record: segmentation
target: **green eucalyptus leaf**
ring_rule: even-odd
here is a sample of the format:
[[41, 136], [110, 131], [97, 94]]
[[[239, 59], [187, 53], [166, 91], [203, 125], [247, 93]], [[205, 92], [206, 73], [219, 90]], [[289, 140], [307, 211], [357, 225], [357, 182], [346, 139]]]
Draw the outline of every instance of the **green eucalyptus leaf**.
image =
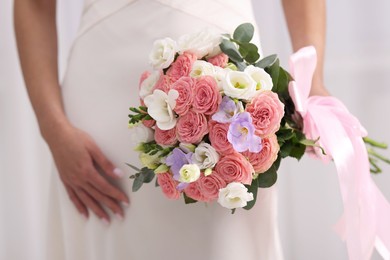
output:
[[258, 48], [255, 44], [251, 43], [238, 43], [239, 47], [239, 50], [242, 55], [243, 58], [250, 64], [252, 64], [256, 62], [260, 57], [259, 53], [258, 52]]
[[251, 185], [244, 185], [248, 188], [248, 192], [251, 192], [253, 195], [253, 200], [248, 202], [244, 209], [248, 210], [252, 208], [255, 205], [257, 197], [258, 187], [258, 178], [254, 179], [253, 178]]
[[277, 59], [277, 55], [275, 54], [271, 54], [273, 55], [270, 55], [262, 59], [254, 65], [256, 66], [265, 69], [263, 68], [269, 67], [273, 65]]
[[223, 39], [220, 45], [221, 50], [233, 61], [236, 62], [242, 62], [243, 60], [243, 58], [241, 56], [234, 43], [228, 40], [224, 39]]
[[142, 169], [140, 169], [135, 166], [128, 163], [125, 163], [126, 165], [138, 172], [142, 171], [140, 170]]
[[132, 187], [132, 191], [135, 192], [139, 190], [142, 186], [144, 182], [144, 176], [143, 174], [139, 174], [138, 176], [136, 175], [135, 179], [134, 179]]
[[244, 24], [239, 25], [235, 30], [233, 34], [233, 39], [242, 42], [250, 42], [253, 37], [254, 33], [254, 27], [252, 24], [248, 23], [244, 23]]
[[239, 71], [244, 71], [247, 66], [245, 62], [238, 62], [237, 61], [236, 66]]
[[143, 181], [144, 183], [148, 183], [152, 181], [155, 175], [154, 171], [146, 167], [145, 167], [143, 168], [142, 168], [140, 173], [141, 173], [142, 176], [143, 174]]

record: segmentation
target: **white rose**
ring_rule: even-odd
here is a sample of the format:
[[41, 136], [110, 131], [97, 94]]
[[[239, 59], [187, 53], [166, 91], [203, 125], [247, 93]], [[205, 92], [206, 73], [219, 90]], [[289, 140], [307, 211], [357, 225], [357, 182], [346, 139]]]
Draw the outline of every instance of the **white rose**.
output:
[[248, 100], [252, 99], [256, 93], [256, 83], [249, 74], [244, 72], [238, 71], [228, 71], [225, 76], [222, 83], [223, 90], [226, 95], [233, 98]]
[[192, 68], [190, 74], [191, 77], [196, 78], [207, 75], [212, 76], [216, 75], [215, 74], [215, 70], [214, 67], [211, 63], [201, 60], [197, 60], [193, 63]]
[[147, 142], [154, 140], [154, 132], [151, 128], [147, 127], [141, 123], [139, 123], [129, 128], [131, 129], [130, 134], [130, 139], [132, 143]]
[[161, 72], [159, 71], [155, 71], [149, 75], [141, 84], [140, 88], [139, 93], [140, 98], [143, 99], [147, 96], [152, 94], [152, 91], [155, 85], [159, 79], [161, 74]]
[[250, 65], [243, 71], [250, 75], [256, 83], [256, 91], [271, 90], [272, 90], [273, 84], [271, 76], [267, 73], [264, 69]]
[[163, 130], [168, 130], [173, 128], [176, 124], [177, 120], [175, 115], [173, 111], [176, 105], [176, 100], [179, 95], [178, 91], [174, 90], [170, 90], [167, 94], [161, 90], [156, 89], [151, 95], [147, 96], [144, 100], [145, 104], [148, 108], [148, 114], [155, 120], [158, 127]]
[[166, 38], [158, 40], [157, 40], [153, 43], [153, 47], [151, 52], [149, 55], [150, 64], [155, 68], [153, 69], [164, 69], [170, 66], [170, 64], [174, 61], [175, 55], [177, 51], [177, 43], [173, 40], [170, 38]]
[[200, 175], [200, 171], [199, 167], [195, 164], [186, 164], [182, 166], [179, 172], [180, 175], [179, 180], [180, 182], [185, 183], [190, 183], [195, 181], [199, 179]]
[[241, 208], [246, 206], [248, 201], [250, 201], [254, 199], [252, 193], [248, 193], [248, 191], [246, 187], [241, 183], [235, 182], [231, 182], [233, 183], [229, 183], [226, 187], [219, 190], [219, 194], [218, 203], [222, 206], [229, 209]]
[[210, 144], [203, 142], [199, 144], [195, 150], [194, 154], [192, 156], [192, 161], [193, 163], [198, 165], [200, 169], [204, 169], [213, 168], [219, 160], [219, 155], [216, 151]]
[[198, 58], [202, 58], [208, 55], [213, 56], [217, 54], [220, 50], [219, 45], [221, 41], [221, 37], [220, 34], [214, 33], [207, 29], [198, 32], [184, 35], [179, 38], [178, 43], [180, 53], [187, 51], [194, 53]]

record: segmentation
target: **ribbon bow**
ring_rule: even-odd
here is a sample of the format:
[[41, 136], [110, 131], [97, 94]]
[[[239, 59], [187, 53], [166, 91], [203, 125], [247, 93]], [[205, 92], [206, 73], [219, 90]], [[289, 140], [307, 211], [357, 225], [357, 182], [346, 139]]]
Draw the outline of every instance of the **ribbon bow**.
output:
[[346, 241], [349, 259], [354, 260], [364, 260], [369, 259], [375, 246], [384, 259], [390, 259], [390, 205], [374, 183], [370, 175], [368, 155], [362, 137], [367, 135], [366, 131], [361, 125], [357, 118], [352, 115], [341, 101], [334, 97], [326, 96], [309, 96], [313, 75], [317, 61], [316, 51], [314, 47], [310, 46], [301, 49], [290, 57], [290, 71], [295, 81], [290, 82], [289, 92], [297, 110], [303, 118], [303, 131], [307, 138], [314, 139], [320, 138], [319, 143], [328, 155], [322, 155], [317, 149], [314, 154], [323, 161], [333, 160], [337, 169], [344, 209], [344, 213], [336, 228], [342, 239]]

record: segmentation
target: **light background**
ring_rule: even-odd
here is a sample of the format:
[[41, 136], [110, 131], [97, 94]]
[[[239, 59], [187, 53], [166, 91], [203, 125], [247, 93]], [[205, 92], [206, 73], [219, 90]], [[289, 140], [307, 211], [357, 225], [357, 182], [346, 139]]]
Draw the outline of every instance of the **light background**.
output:
[[[36, 260], [43, 259], [44, 246], [42, 242], [44, 221], [50, 221], [46, 206], [49, 197], [48, 188], [48, 181], [52, 165], [47, 147], [39, 137], [39, 131], [21, 77], [16, 51], [12, 25], [12, 0], [0, 0], [0, 260], [12, 259], [17, 260], [27, 259]], [[340, 98], [361, 121], [373, 138], [390, 143], [390, 116], [390, 84], [388, 79], [390, 74], [390, 17], [387, 13], [390, 9], [390, 2], [386, 0], [352, 0], [336, 1], [328, 1], [328, 25], [325, 70], [326, 79], [325, 83], [332, 94]], [[285, 259], [347, 259], [345, 246], [331, 229], [342, 212], [341, 199], [335, 169], [332, 164], [326, 165], [305, 157], [299, 164], [294, 160], [283, 161], [278, 181], [279, 197], [279, 221]], [[254, 0], [255, 11], [260, 29], [264, 54], [278, 53], [284, 66], [291, 52], [288, 34], [279, 1]], [[67, 51], [77, 28], [82, 2], [77, 0], [59, 0], [59, 13], [58, 22], [60, 30], [61, 58], [61, 67], [63, 69]], [[374, 176], [376, 182], [385, 195], [390, 201], [390, 166], [384, 165], [384, 175]], [[380, 259], [377, 255], [372, 259]], [[389, 157], [390, 152], [384, 152]]]

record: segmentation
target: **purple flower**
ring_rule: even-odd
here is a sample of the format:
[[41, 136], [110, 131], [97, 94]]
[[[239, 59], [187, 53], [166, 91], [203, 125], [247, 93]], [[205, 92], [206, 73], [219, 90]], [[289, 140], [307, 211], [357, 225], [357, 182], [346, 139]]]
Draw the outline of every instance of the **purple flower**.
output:
[[230, 124], [227, 137], [229, 142], [232, 144], [234, 149], [239, 152], [243, 152], [247, 150], [251, 152], [256, 153], [260, 152], [262, 148], [261, 142], [261, 138], [255, 135], [255, 129], [252, 123], [252, 118], [248, 112], [244, 112], [238, 114]]
[[[170, 166], [170, 168], [173, 174], [173, 178], [178, 181], [179, 181], [180, 177], [180, 169], [181, 169], [183, 165], [192, 163], [191, 159], [193, 154], [192, 152], [187, 153], [187, 154], [182, 151], [181, 149], [177, 148], [175, 148], [170, 155], [167, 156], [166, 161], [166, 165]], [[188, 183], [179, 183], [177, 187], [178, 190], [182, 190], [188, 186]]]
[[212, 119], [216, 121], [221, 123], [225, 123], [232, 122], [239, 111], [240, 109], [239, 103], [237, 103], [227, 96], [224, 96], [220, 105], [219, 104], [219, 109], [212, 117]]

